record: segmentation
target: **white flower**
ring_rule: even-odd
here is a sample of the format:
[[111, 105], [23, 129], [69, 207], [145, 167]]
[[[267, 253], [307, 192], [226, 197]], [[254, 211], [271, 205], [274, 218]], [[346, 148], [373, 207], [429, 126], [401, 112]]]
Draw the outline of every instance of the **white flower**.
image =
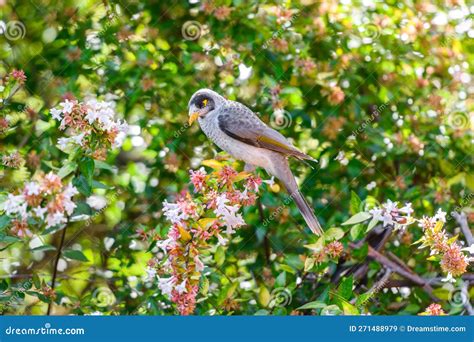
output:
[[25, 188], [26, 195], [39, 195], [40, 193], [40, 187], [38, 183], [34, 182], [28, 182], [30, 183], [26, 183]]
[[250, 290], [252, 287], [252, 282], [248, 281], [241, 281], [239, 285], [241, 289], [246, 290]]
[[7, 215], [15, 214], [17, 213], [21, 214], [22, 217], [26, 216], [26, 210], [27, 204], [26, 204], [24, 195], [18, 195], [8, 194], [7, 200], [4, 203], [4, 208], [3, 208]]
[[67, 99], [65, 101], [60, 103], [59, 105], [63, 108], [62, 111], [62, 112], [66, 114], [70, 114], [72, 111], [74, 106], [74, 102], [71, 101]]
[[446, 221], [446, 212], [444, 212], [440, 207], [434, 217], [434, 219], [439, 220], [437, 221], [441, 221], [445, 223]]
[[238, 205], [231, 206], [226, 204], [226, 203], [230, 202], [223, 193], [216, 198], [216, 208], [214, 211], [215, 214], [223, 220], [227, 228], [226, 233], [231, 234], [235, 232], [234, 228], [237, 228], [246, 224], [242, 217], [241, 214], [237, 214], [238, 210], [240, 209]]
[[382, 209], [376, 207], [368, 211], [372, 216], [373, 219], [377, 221], [382, 221], [383, 211]]
[[63, 213], [62, 213], [58, 211], [53, 214], [48, 214], [46, 218], [47, 226], [46, 225], [47, 228], [55, 226], [67, 222], [67, 220]]
[[88, 205], [92, 208], [96, 210], [100, 210], [104, 208], [107, 204], [107, 199], [106, 201], [105, 197], [97, 195], [91, 195], [93, 196], [88, 197], [86, 201]]
[[468, 252], [472, 255], [474, 254], [474, 244], [472, 244], [468, 247], [462, 248], [463, 251], [467, 251]]
[[267, 180], [263, 180], [263, 183], [265, 183], [269, 185], [271, 188], [275, 183], [274, 178], [272, 175], [271, 179]]
[[186, 279], [184, 279], [182, 283], [176, 286], [175, 288], [179, 295], [180, 294], [185, 293], [186, 291]]
[[64, 196], [70, 198], [79, 193], [79, 192], [76, 187], [69, 183], [66, 187], [64, 191], [63, 192]]
[[75, 136], [72, 136], [70, 139], [75, 143], [81, 146], [82, 148], [83, 144], [83, 141], [82, 141], [85, 135], [85, 133], [82, 133]]
[[173, 289], [174, 283], [174, 279], [173, 277], [167, 278], [159, 278], [158, 276], [158, 288], [161, 290], [162, 294], [167, 296], [170, 297]]
[[175, 244], [175, 240], [173, 238], [169, 238], [165, 240], [161, 240], [156, 243], [156, 246], [161, 249], [163, 250], [166, 254], [170, 246], [172, 246]]
[[54, 108], [53, 107], [50, 111], [51, 115], [52, 115], [53, 119], [60, 121], [62, 120], [62, 115], [61, 117], [62, 112], [61, 110]]
[[368, 185], [367, 183], [366, 189], [369, 191], [373, 190], [376, 186], [377, 185], [375, 181], [370, 182]]
[[393, 218], [391, 214], [387, 213], [385, 213], [382, 218], [383, 224], [384, 227], [388, 225], [394, 224]]
[[448, 273], [446, 277], [447, 278], [442, 278], [441, 280], [442, 282], [446, 282], [455, 283], [456, 281], [456, 280], [452, 275], [451, 273]]
[[47, 208], [43, 208], [38, 206], [38, 207], [32, 209], [32, 210], [37, 217], [41, 219], [44, 219], [44, 215], [47, 211]]
[[399, 209], [399, 212], [407, 214], [410, 218], [411, 214], [415, 211], [412, 208], [412, 203], [405, 203], [405, 206]]
[[150, 282], [154, 281], [156, 279], [157, 273], [156, 269], [152, 267], [147, 267], [146, 270], [147, 275], [146, 278], [147, 281]]
[[188, 218], [188, 217], [189, 216], [182, 212], [178, 204], [174, 203], [169, 203], [165, 200], [163, 203], [163, 212], [167, 219], [172, 223], [178, 223]]
[[73, 212], [76, 207], [76, 204], [72, 201], [69, 199], [64, 199], [63, 204], [65, 210], [68, 215], [72, 215]]
[[57, 142], [59, 149], [63, 150], [64, 151], [68, 148], [68, 144], [72, 141], [71, 140], [70, 138], [62, 137], [60, 138], [59, 138]]
[[398, 202], [393, 202], [390, 200], [389, 200], [381, 206], [388, 212], [397, 211], [398, 209]]
[[218, 244], [223, 246], [227, 245], [228, 241], [229, 240], [223, 237], [219, 234], [217, 236], [218, 240]]

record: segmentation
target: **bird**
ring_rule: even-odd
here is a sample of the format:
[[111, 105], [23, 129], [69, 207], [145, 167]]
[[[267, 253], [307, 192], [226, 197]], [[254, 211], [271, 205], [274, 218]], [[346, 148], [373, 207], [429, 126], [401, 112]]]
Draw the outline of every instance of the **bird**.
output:
[[197, 120], [204, 134], [221, 149], [225, 151], [234, 158], [245, 163], [244, 171], [253, 172], [257, 167], [261, 167], [269, 174], [280, 180], [285, 187], [289, 195], [295, 202], [307, 224], [313, 233], [319, 236], [324, 235], [320, 224], [313, 211], [299, 189], [295, 178], [289, 166], [289, 157], [293, 157], [301, 161], [317, 161], [313, 158], [302, 152], [293, 145], [280, 133], [267, 125], [250, 109], [240, 102], [229, 100], [212, 90], [203, 88], [197, 91], [191, 96], [188, 105], [189, 127]]

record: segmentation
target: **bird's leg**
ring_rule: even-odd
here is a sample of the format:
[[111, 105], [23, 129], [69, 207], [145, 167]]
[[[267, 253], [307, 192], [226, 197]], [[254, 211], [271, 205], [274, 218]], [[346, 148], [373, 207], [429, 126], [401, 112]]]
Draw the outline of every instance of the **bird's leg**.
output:
[[246, 163], [244, 167], [244, 171], [247, 172], [251, 173], [255, 171], [256, 170], [256, 166], [248, 163]]

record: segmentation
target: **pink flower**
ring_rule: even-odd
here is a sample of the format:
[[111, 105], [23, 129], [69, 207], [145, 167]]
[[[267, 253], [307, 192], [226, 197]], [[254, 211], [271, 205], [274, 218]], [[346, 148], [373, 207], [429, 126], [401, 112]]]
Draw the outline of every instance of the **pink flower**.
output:
[[23, 70], [20, 70], [14, 69], [10, 74], [11, 77], [15, 80], [21, 85], [23, 85], [25, 82], [27, 78]]
[[203, 188], [205, 186], [206, 176], [207, 175], [204, 169], [204, 168], [201, 167], [200, 169], [196, 171], [190, 170], [190, 173], [191, 181], [194, 185], [195, 191], [200, 192]]

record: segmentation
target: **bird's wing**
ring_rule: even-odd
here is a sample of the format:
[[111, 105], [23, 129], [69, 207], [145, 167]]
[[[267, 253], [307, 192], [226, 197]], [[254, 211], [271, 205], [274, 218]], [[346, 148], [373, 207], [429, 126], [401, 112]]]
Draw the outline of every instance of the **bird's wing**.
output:
[[264, 123], [248, 108], [236, 102], [230, 102], [222, 108], [217, 118], [219, 127], [224, 133], [233, 138], [249, 145], [266, 149], [281, 153], [289, 156], [293, 156], [299, 159], [308, 160], [314, 160], [313, 158], [305, 154], [289, 143], [283, 135], [269, 127]]

